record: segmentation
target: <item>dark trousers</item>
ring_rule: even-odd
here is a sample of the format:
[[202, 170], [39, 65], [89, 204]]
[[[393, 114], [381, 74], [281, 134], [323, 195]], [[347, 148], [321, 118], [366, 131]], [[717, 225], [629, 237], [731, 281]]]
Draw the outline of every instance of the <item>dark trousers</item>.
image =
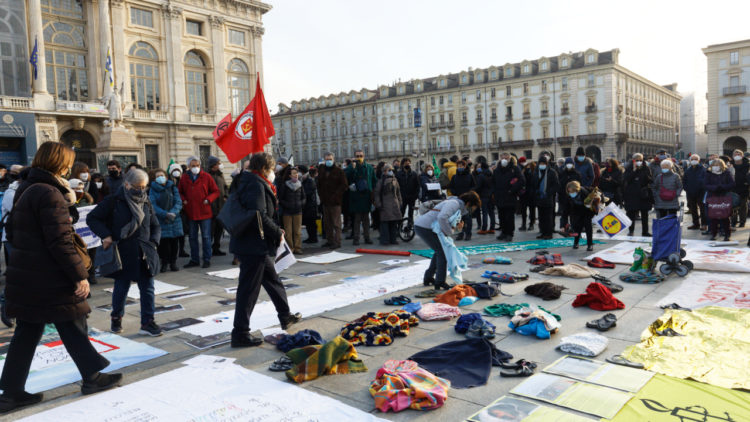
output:
[[275, 269], [274, 258], [267, 255], [260, 256], [254, 255], [239, 255], [240, 265], [240, 272], [238, 286], [236, 294], [236, 307], [235, 311], [233, 335], [243, 335], [250, 332], [250, 318], [257, 301], [261, 286], [266, 290], [275, 308], [280, 319], [288, 316], [290, 312], [285, 288]]
[[381, 221], [380, 226], [380, 245], [398, 244], [398, 221]]
[[316, 221], [314, 220], [306, 220], [305, 222], [305, 226], [308, 236], [309, 237], [305, 240], [308, 240], [312, 242], [316, 242], [318, 241], [318, 237], [317, 230], [318, 232]]
[[324, 206], [323, 211], [323, 220], [322, 224], [327, 242], [334, 246], [341, 247], [341, 236], [342, 232], [341, 223], [341, 206]]
[[416, 199], [402, 199], [401, 212], [402, 216], [407, 212], [406, 216], [410, 224], [413, 224], [414, 209], [415, 205]]
[[692, 221], [693, 225], [698, 226], [706, 226], [707, 224], [706, 217], [702, 201], [703, 195], [687, 195], [687, 202], [690, 215], [691, 213]]
[[499, 217], [502, 234], [508, 236], [513, 236], [515, 229], [515, 208], [503, 208], [498, 206], [499, 213]]
[[[369, 213], [365, 212], [366, 213], [354, 213], [353, 218], [352, 235], [354, 240], [359, 240], [360, 234], [360, 225], [363, 232], [364, 240], [370, 240], [370, 217]], [[372, 216], [375, 217], [375, 212]]]
[[[88, 272], [88, 277], [87, 279], [91, 285], [95, 284], [97, 283], [96, 272], [96, 266], [92, 265]], [[87, 250], [93, 264], [95, 261], [97, 248], [91, 248]], [[7, 254], [7, 246], [5, 249]], [[8, 262], [6, 255], [6, 263]]]
[[592, 217], [580, 215], [571, 215], [571, 225], [573, 229], [577, 235], [574, 239], [574, 244], [578, 245], [582, 232], [584, 229], [587, 236], [587, 245], [593, 245], [593, 230], [591, 218]]
[[569, 224], [570, 220], [569, 212], [568, 208], [569, 208], [566, 201], [562, 201], [560, 202], [559, 203], [559, 208], [558, 206], [560, 216], [559, 225], [560, 229], [564, 228], [566, 224]]
[[648, 228], [649, 224], [648, 219], [648, 214], [649, 210], [644, 209], [642, 210], [627, 210], [626, 214], [631, 221], [632, 221], [632, 225], [630, 226], [629, 233], [632, 235], [635, 229], [635, 223], [638, 218], [640, 212], [642, 227], [642, 235], [647, 237], [648, 233]]
[[676, 215], [678, 210], [676, 209], [658, 209], [656, 210], [657, 214], [657, 218], [662, 218], [667, 216], [668, 215]]
[[739, 204], [736, 208], [736, 213], [733, 213], [731, 220], [733, 226], [737, 224], [738, 220], [740, 225], [744, 227], [747, 219], [748, 211], [748, 196], [739, 196]]
[[554, 229], [554, 206], [549, 207], [538, 207], [539, 215], [539, 227], [540, 233], [544, 236], [552, 236]]
[[220, 246], [222, 237], [224, 233], [224, 226], [222, 222], [216, 218], [212, 218], [212, 233], [213, 245], [212, 249], [214, 252], [220, 250]]
[[483, 231], [488, 230], [495, 230], [495, 217], [494, 206], [489, 199], [483, 199], [481, 213], [482, 211], [482, 221], [481, 228]]
[[529, 225], [534, 225], [536, 218], [536, 207], [533, 205], [522, 205], [521, 207], [522, 227], [526, 227], [527, 219], [527, 213], [529, 220]]
[[424, 279], [434, 278], [437, 285], [443, 284], [446, 280], [447, 262], [442, 246], [437, 234], [430, 229], [417, 226], [415, 226], [415, 234], [426, 243], [428, 247], [434, 250], [434, 253], [431, 259], [430, 264], [424, 275]]
[[[29, 374], [31, 364], [37, 347], [42, 337], [45, 324], [29, 322], [17, 319], [15, 331], [8, 350], [0, 380], [0, 388], [6, 393], [14, 393], [23, 391]], [[54, 323], [65, 348], [77, 367], [83, 379], [87, 379], [109, 365], [109, 361], [98, 353], [89, 340], [86, 317], [82, 316], [75, 320]]]
[[161, 260], [168, 264], [175, 264], [178, 256], [179, 247], [179, 243], [178, 238], [161, 238], [158, 248], [158, 253]]
[[716, 236], [718, 232], [718, 227], [720, 224], [722, 233], [728, 238], [730, 234], [729, 226], [730, 220], [729, 218], [724, 218], [722, 219], [713, 219], [710, 221], [710, 225], [709, 229], [712, 235], [712, 236]]
[[464, 225], [462, 233], [464, 239], [468, 240], [471, 238], [473, 225], [472, 217], [471, 213], [466, 215], [462, 216], [462, 220], [464, 224]]

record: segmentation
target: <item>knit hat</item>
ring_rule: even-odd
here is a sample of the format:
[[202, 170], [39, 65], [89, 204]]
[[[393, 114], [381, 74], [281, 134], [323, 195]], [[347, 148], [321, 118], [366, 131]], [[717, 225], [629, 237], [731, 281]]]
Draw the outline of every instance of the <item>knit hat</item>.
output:
[[526, 158], [527, 157], [523, 156], [519, 159], [519, 164], [525, 164], [526, 162]]
[[584, 156], [586, 155], [584, 150], [583, 147], [578, 147], [576, 151], [576, 156]]
[[284, 157], [280, 157], [277, 159], [277, 163], [282, 164], [288, 164], [288, 159]]
[[192, 155], [187, 158], [186, 163], [187, 167], [190, 167], [192, 161], [196, 161], [200, 162], [200, 158], [196, 156]]
[[571, 157], [567, 157], [565, 160], [565, 164], [567, 165], [568, 164], [574, 164], [574, 162], [572, 158]]
[[542, 155], [538, 160], [538, 164], [547, 164], [548, 161], [546, 156], [544, 155]]
[[561, 295], [562, 290], [566, 289], [566, 287], [561, 285], [557, 285], [549, 282], [544, 282], [530, 285], [525, 288], [525, 292], [530, 295], [539, 297], [545, 300], [552, 300], [559, 299]]
[[625, 304], [614, 296], [608, 288], [597, 282], [592, 282], [586, 287], [586, 292], [578, 295], [572, 304], [573, 307], [588, 306], [592, 309], [601, 311], [619, 309], [625, 309]]
[[82, 180], [74, 178], [75, 179], [71, 179], [68, 181], [71, 189], [75, 189], [84, 184], [84, 183]]
[[214, 156], [210, 156], [209, 155], [207, 168], [210, 169], [214, 166], [220, 162], [220, 158]]
[[168, 168], [168, 173], [171, 175], [174, 170], [176, 170], [180, 172], [181, 175], [182, 173], [182, 168], [179, 164], [175, 163], [172, 163]]

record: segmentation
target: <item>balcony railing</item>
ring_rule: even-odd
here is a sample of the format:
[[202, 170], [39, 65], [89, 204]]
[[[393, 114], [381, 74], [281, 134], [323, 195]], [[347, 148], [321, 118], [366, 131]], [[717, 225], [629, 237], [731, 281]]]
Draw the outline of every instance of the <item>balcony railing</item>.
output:
[[446, 127], [449, 129], [454, 129], [455, 125], [453, 121], [451, 121], [447, 123]]
[[437, 130], [438, 126], [436, 123], [433, 123], [429, 125], [430, 130], [433, 131]]
[[557, 140], [558, 144], [570, 144], [574, 141], [575, 137], [571, 136], [565, 136], [561, 137], [557, 137]]
[[168, 120], [169, 116], [168, 117], [168, 112], [162, 111], [133, 109], [133, 117], [139, 119], [164, 120]]
[[438, 126], [441, 130], [442, 129], [446, 128], [446, 123], [444, 122], [440, 122]]
[[524, 120], [530, 119], [530, 112], [523, 112], [523, 115], [522, 116]]
[[28, 110], [33, 109], [33, 99], [29, 98], [22, 97], [0, 96], [0, 107], [8, 109], [15, 109]]
[[720, 131], [734, 130], [741, 129], [750, 129], [750, 119], [746, 119], [744, 120], [737, 120], [721, 122], [717, 124], [719, 132]]
[[561, 115], [568, 115], [569, 113], [569, 108], [565, 107], [564, 106], [561, 110]]
[[520, 140], [507, 142], [503, 146], [515, 148], [529, 147], [534, 145], [534, 140], [532, 139], [528, 139], [524, 140]]
[[482, 117], [477, 117], [475, 123], [478, 124], [482, 124], [483, 120]]
[[744, 85], [740, 85], [736, 86], [732, 86], [723, 88], [722, 92], [723, 96], [736, 95], [741, 95], [746, 94], [746, 86]]
[[461, 126], [464, 127], [468, 126], [468, 121], [466, 120], [462, 120], [461, 122]]
[[605, 140], [607, 136], [606, 133], [598, 133], [600, 134], [596, 134], [578, 135], [577, 137], [578, 141], [582, 143], [585, 142], [600, 142]]
[[513, 115], [511, 114], [506, 114], [506, 121], [512, 121], [513, 119]]
[[585, 112], [588, 113], [593, 113], [597, 112], [597, 106], [595, 105], [589, 105], [585, 107]]
[[190, 121], [192, 122], [207, 123], [215, 123], [215, 115], [213, 114], [204, 114], [190, 113]]
[[540, 146], [548, 146], [552, 144], [554, 142], [554, 138], [539, 138], [541, 139], [537, 139], [537, 144]]
[[541, 113], [541, 117], [548, 117], [549, 115], [549, 111], [547, 110], [542, 110]]

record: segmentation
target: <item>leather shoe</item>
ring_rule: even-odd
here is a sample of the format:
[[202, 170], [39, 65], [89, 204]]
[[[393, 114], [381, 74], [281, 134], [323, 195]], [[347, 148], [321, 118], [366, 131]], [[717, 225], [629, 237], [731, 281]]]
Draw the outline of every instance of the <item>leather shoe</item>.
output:
[[302, 316], [301, 313], [297, 313], [291, 314], [290, 312], [290, 314], [284, 317], [280, 318], [281, 327], [284, 331], [285, 330], [292, 325], [302, 320]]
[[86, 395], [104, 391], [119, 385], [122, 379], [122, 373], [114, 373], [110, 374], [98, 372], [93, 376], [83, 381], [82, 387], [81, 388], [82, 394]]
[[210, 267], [210, 261], [204, 261], [201, 267], [201, 268], [205, 269]]
[[239, 336], [232, 336], [231, 341], [231, 347], [234, 348], [251, 347], [255, 347], [259, 346], [263, 343], [263, 339], [255, 337], [247, 333]]
[[24, 391], [12, 394], [5, 392], [0, 396], [0, 413], [5, 413], [18, 408], [35, 404], [41, 402], [43, 398], [43, 393], [32, 394]]
[[217, 249], [212, 252], [212, 256], [226, 256], [226, 253], [222, 251]]
[[188, 264], [184, 265], [183, 269], [184, 268], [188, 268], [199, 267], [200, 265], [199, 263], [191, 260], [191, 261], [188, 262]]

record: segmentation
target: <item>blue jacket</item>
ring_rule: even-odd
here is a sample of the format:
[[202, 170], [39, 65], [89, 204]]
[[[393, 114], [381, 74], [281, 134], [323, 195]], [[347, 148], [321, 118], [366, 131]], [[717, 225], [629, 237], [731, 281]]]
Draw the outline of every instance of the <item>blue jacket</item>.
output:
[[700, 164], [693, 166], [689, 166], [685, 172], [684, 189], [688, 196], [702, 196], [705, 189], [705, 185], [706, 169]]
[[[161, 228], [161, 238], [178, 238], [183, 236], [184, 234], [180, 212], [182, 208], [182, 202], [177, 187], [172, 180], [168, 180], [165, 186], [155, 182], [151, 183], [150, 188], [149, 197]], [[173, 213], [177, 217], [170, 222], [167, 218], [167, 213]]]
[[587, 157], [583, 162], [579, 162], [576, 158], [575, 163], [575, 169], [580, 173], [581, 177], [581, 185], [585, 187], [592, 187], [595, 179], [594, 170], [591, 162]]

